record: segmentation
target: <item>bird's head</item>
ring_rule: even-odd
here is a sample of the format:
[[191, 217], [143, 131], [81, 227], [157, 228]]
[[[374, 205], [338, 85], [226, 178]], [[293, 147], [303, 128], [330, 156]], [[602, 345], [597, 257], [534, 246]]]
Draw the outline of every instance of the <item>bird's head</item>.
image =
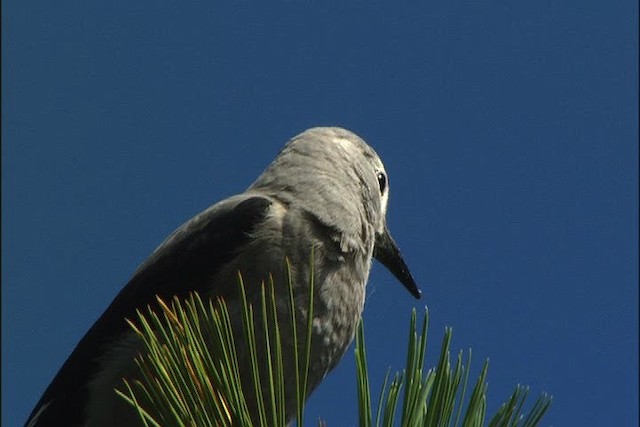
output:
[[364, 251], [371, 253], [379, 261], [407, 288], [414, 297], [419, 298], [420, 292], [387, 227], [386, 214], [389, 197], [389, 178], [380, 157], [363, 139], [346, 129], [335, 127], [316, 127], [308, 130], [294, 137], [288, 142], [275, 159], [251, 187], [267, 193], [287, 204], [297, 204], [324, 224], [339, 231], [346, 240], [362, 246]]

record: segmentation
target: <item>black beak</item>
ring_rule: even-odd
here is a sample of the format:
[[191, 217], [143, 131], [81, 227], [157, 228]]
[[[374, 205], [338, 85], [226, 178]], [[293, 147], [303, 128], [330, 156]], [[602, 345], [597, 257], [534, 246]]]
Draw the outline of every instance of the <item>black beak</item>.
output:
[[374, 257], [388, 269], [405, 287], [417, 300], [421, 297], [421, 292], [417, 286], [401, 254], [397, 245], [393, 239], [386, 225], [383, 232], [376, 235], [376, 240], [374, 250]]

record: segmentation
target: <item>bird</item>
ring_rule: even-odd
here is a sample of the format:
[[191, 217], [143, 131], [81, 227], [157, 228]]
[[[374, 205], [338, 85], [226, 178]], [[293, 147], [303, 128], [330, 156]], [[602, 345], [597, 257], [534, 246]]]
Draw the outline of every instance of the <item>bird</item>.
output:
[[[366, 286], [373, 258], [383, 264], [416, 299], [422, 295], [387, 226], [386, 215], [389, 192], [389, 180], [380, 157], [360, 136], [342, 127], [314, 127], [290, 139], [260, 176], [243, 192], [215, 203], [183, 224], [165, 239], [139, 267], [108, 307], [79, 342], [36, 404], [25, 425], [35, 427], [58, 426], [139, 426], [138, 414], [112, 389], [122, 386], [122, 378], [129, 378], [138, 372], [134, 359], [142, 345], [125, 320], [136, 316], [136, 309], [152, 305], [156, 298], [185, 297], [194, 291], [211, 298], [224, 298], [232, 313], [239, 307], [238, 272], [242, 275], [248, 299], [255, 301], [259, 294], [259, 284], [272, 277], [275, 284], [284, 282], [283, 261], [289, 259], [292, 285], [296, 295], [308, 293], [310, 272], [314, 274], [314, 306], [312, 324], [312, 343], [307, 394], [311, 393], [338, 363], [353, 340], [364, 307]], [[287, 420], [291, 420], [295, 411], [295, 395], [291, 395], [291, 385], [286, 384]], [[276, 299], [283, 300], [289, 296], [286, 286], [275, 290]], [[302, 313], [296, 321], [307, 322]]]

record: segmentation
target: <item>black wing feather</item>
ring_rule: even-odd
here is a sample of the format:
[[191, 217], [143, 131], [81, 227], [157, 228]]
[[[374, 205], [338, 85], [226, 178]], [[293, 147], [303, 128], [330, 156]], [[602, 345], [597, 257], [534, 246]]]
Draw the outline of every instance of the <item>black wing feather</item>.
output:
[[135, 309], [154, 303], [156, 294], [166, 300], [174, 296], [185, 296], [192, 291], [202, 291], [207, 284], [207, 279], [235, 256], [237, 250], [247, 243], [253, 230], [263, 219], [272, 202], [265, 197], [253, 196], [239, 203], [232, 209], [220, 214], [211, 215], [197, 232], [179, 238], [159, 254], [155, 260], [140, 270], [119, 293], [107, 309], [81, 340], [46, 390], [30, 416], [28, 423], [43, 404], [51, 403], [38, 417], [37, 426], [80, 426], [83, 421], [84, 410], [88, 400], [88, 383], [99, 368], [100, 358], [109, 344], [129, 329], [124, 318], [135, 318]]

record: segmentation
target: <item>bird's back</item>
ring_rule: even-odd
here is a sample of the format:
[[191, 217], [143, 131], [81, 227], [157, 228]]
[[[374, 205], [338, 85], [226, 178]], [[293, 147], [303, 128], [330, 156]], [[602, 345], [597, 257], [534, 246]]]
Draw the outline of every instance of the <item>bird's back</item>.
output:
[[[43, 396], [39, 405], [48, 403], [37, 419], [36, 426], [58, 425], [61, 419], [68, 426], [129, 426], [138, 424], [138, 414], [112, 390], [122, 386], [122, 378], [136, 378], [139, 372], [133, 358], [143, 349], [140, 341], [125, 323], [124, 318], [135, 318], [135, 307], [130, 301], [145, 301], [153, 306], [156, 293], [166, 300], [174, 295], [185, 296], [189, 291], [198, 290], [206, 297], [223, 297], [240, 333], [240, 306], [237, 289], [237, 273], [242, 273], [248, 298], [253, 304], [258, 302], [262, 283], [268, 283], [270, 274], [274, 280], [279, 310], [287, 310], [288, 293], [286, 285], [285, 257], [289, 257], [297, 309], [299, 342], [304, 342], [307, 306], [312, 247], [315, 291], [312, 346], [308, 388], [309, 394], [339, 361], [352, 339], [364, 302], [364, 286], [369, 271], [371, 254], [354, 247], [345, 252], [341, 246], [339, 232], [299, 207], [281, 203], [273, 198], [246, 195], [229, 203], [235, 224], [245, 214], [247, 224], [259, 222], [261, 227], [241, 226], [234, 232], [221, 223], [219, 208], [205, 221], [217, 237], [222, 229], [234, 236], [205, 238], [207, 225], [188, 223], [146, 262], [79, 343]], [[283, 315], [281, 325], [285, 366], [293, 366], [293, 339], [288, 315]], [[295, 372], [289, 369], [285, 387], [288, 419], [295, 414]], [[245, 389], [253, 390], [248, 354], [239, 348], [239, 360]], [[222, 251], [220, 242], [231, 239], [242, 243], [240, 252], [236, 247]], [[247, 392], [248, 408], [255, 407], [254, 396]], [[194, 242], [191, 233], [197, 233], [200, 243]], [[267, 378], [264, 370], [260, 378]]]

